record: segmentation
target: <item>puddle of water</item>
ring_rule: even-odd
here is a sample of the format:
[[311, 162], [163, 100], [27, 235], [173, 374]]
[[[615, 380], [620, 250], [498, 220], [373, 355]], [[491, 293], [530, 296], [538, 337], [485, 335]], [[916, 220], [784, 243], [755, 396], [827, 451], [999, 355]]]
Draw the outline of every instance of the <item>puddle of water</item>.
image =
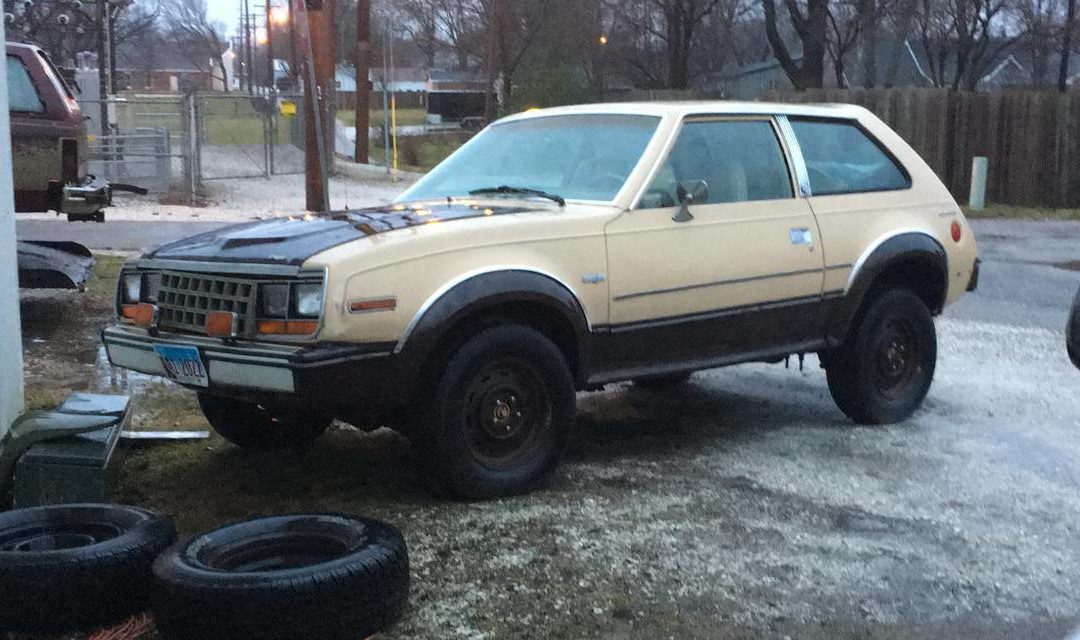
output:
[[98, 350], [94, 370], [94, 379], [92, 384], [96, 391], [100, 392], [132, 394], [140, 392], [153, 385], [162, 385], [171, 386], [175, 384], [163, 378], [112, 366], [108, 359], [105, 348], [102, 344]]

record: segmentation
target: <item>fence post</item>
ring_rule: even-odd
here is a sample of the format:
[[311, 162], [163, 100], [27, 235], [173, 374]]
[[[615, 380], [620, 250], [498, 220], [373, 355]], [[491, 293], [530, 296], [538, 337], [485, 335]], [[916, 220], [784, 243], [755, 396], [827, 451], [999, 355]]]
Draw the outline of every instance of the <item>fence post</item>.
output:
[[182, 119], [181, 137], [184, 171], [183, 176], [185, 195], [191, 205], [196, 205], [196, 195], [200, 169], [198, 165], [199, 155], [197, 100], [194, 92], [185, 92], [181, 101]]
[[985, 199], [987, 183], [988, 159], [983, 156], [975, 156], [972, 162], [972, 174], [969, 198], [969, 205], [972, 210], [981, 211], [985, 208]]

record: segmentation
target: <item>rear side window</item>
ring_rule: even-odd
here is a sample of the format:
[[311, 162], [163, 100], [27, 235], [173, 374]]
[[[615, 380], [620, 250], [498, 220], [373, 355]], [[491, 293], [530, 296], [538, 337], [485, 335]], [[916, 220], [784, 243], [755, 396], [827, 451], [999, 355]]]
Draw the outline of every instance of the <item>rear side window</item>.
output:
[[9, 110], [19, 112], [44, 113], [45, 106], [31, 80], [29, 73], [20, 59], [16, 56], [7, 55], [7, 68], [9, 103]]
[[809, 175], [811, 190], [814, 196], [908, 189], [911, 185], [910, 177], [881, 145], [853, 123], [838, 121], [790, 119], [791, 124], [800, 145]]

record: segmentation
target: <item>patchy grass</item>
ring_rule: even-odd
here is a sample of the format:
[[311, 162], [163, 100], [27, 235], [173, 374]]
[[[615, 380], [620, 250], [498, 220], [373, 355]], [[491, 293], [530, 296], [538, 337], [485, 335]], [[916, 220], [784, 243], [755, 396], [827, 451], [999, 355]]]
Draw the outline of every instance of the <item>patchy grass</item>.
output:
[[[443, 161], [452, 153], [462, 146], [469, 136], [464, 134], [434, 134], [426, 136], [411, 136], [398, 138], [398, 149], [399, 169], [419, 173], [426, 173]], [[385, 152], [382, 140], [377, 141], [373, 140], [370, 145], [370, 157], [373, 164], [384, 164]]]
[[[427, 114], [425, 109], [397, 109], [397, 126], [416, 126], [425, 124]], [[355, 112], [351, 109], [342, 109], [337, 112], [337, 117], [350, 126], [355, 126]], [[370, 117], [371, 126], [381, 126], [384, 121], [384, 114], [382, 110], [371, 110]]]
[[1080, 209], [1076, 208], [1056, 209], [1050, 208], [1028, 207], [994, 204], [987, 204], [984, 211], [975, 211], [967, 206], [963, 207], [965, 215], [972, 219], [1020, 219], [1060, 221], [1064, 220], [1075, 221], [1080, 221]]

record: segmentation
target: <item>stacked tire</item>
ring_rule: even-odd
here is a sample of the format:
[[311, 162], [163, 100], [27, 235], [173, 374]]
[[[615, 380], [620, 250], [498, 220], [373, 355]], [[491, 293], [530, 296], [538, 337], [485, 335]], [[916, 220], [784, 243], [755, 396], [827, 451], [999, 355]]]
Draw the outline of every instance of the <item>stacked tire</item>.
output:
[[168, 518], [144, 509], [113, 505], [68, 505], [19, 510], [0, 515], [0, 631], [52, 635], [90, 631], [114, 625], [137, 613], [152, 609], [160, 638], [180, 640], [321, 638], [329, 640], [366, 637], [392, 623], [405, 607], [409, 587], [409, 562], [404, 540], [393, 526], [376, 520], [340, 514], [289, 515], [255, 519], [228, 525], [177, 545], [175, 529]]

